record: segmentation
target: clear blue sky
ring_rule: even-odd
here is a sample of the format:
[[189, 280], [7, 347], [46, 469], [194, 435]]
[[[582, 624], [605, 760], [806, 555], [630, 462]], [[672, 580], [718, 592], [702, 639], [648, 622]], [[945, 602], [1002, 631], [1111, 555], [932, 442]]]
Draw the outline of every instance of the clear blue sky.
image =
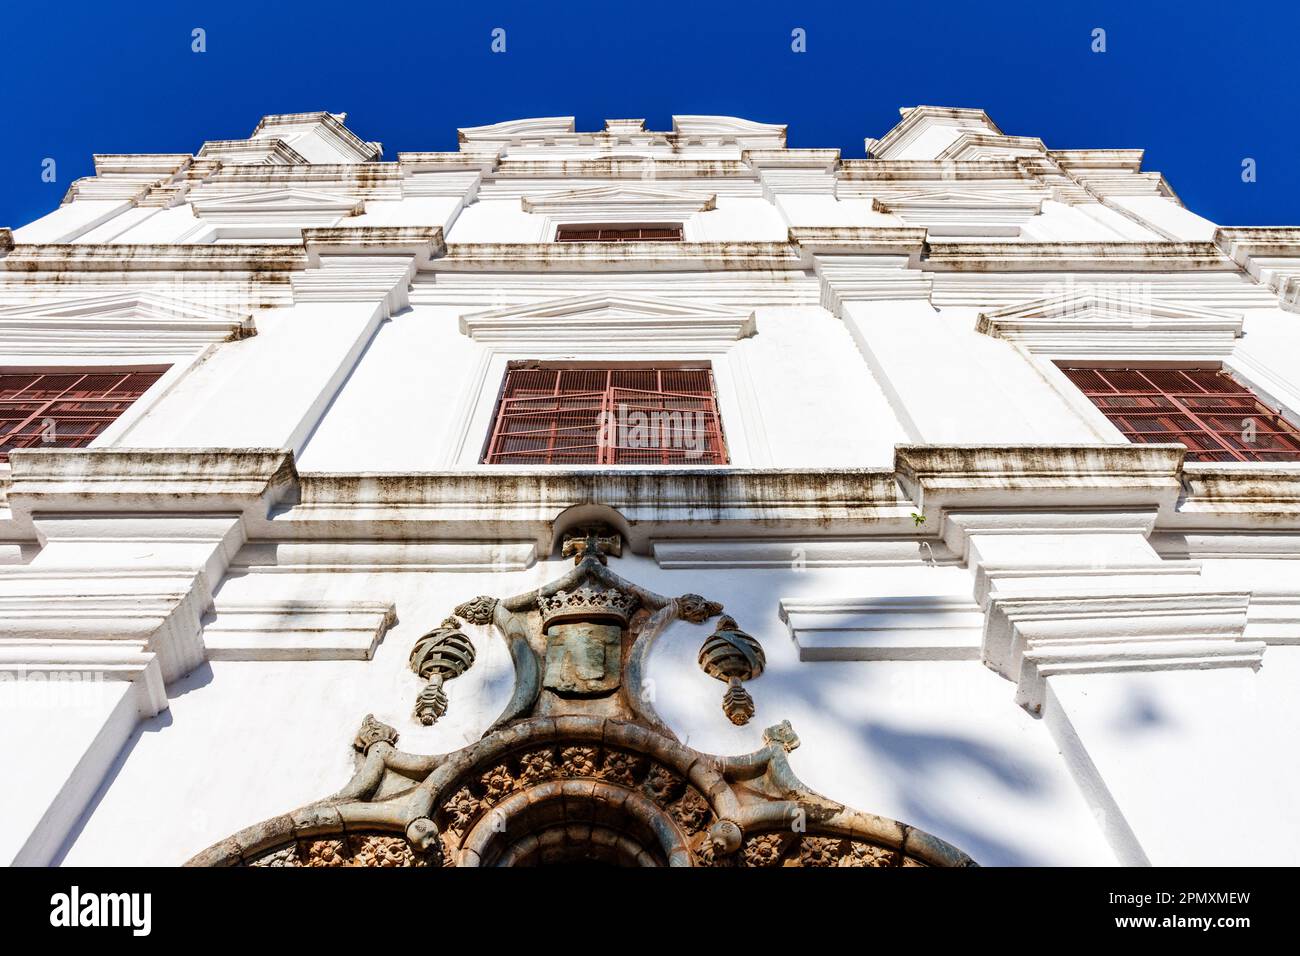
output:
[[[0, 225], [20, 225], [56, 207], [70, 182], [92, 172], [92, 152], [193, 152], [207, 139], [246, 138], [262, 114], [324, 109], [349, 113], [348, 124], [362, 138], [382, 141], [389, 159], [400, 150], [455, 149], [455, 128], [535, 115], [575, 115], [579, 129], [598, 129], [604, 118], [645, 117], [652, 128], [667, 129], [672, 113], [730, 114], [789, 125], [790, 146], [841, 148], [845, 157], [862, 157], [864, 136], [880, 136], [896, 122], [900, 105], [982, 106], [1007, 133], [1041, 136], [1051, 148], [1144, 147], [1147, 169], [1163, 171], [1188, 207], [1223, 224], [1300, 224], [1300, 2], [1234, 2], [869, 2], [557, 2], [498, 3], [475, 0], [273, 2], [164, 0], [45, 2], [2, 0], [0, 35], [6, 106], [0, 153]], [[57, 160], [57, 183], [41, 182], [41, 163], [47, 156]], [[207, 53], [191, 53], [191, 29], [206, 29]], [[791, 52], [791, 30], [806, 29], [807, 53]], [[506, 53], [491, 53], [491, 30], [506, 29]], [[1092, 53], [1092, 30], [1106, 29], [1107, 52]], [[1257, 182], [1242, 182], [1242, 159], [1256, 159]]]

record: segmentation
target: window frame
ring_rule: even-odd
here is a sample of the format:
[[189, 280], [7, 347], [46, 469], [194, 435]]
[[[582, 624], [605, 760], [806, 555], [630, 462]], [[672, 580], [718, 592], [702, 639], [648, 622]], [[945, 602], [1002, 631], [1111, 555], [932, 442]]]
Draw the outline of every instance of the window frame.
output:
[[[614, 462], [580, 462], [518, 463], [518, 467], [568, 467], [635, 468], [660, 467], [678, 468], [686, 466], [721, 468], [730, 467], [733, 463], [718, 387], [716, 370], [712, 362], [654, 361], [619, 361], [602, 363], [583, 361], [516, 359], [506, 363], [493, 407], [489, 430], [485, 437], [478, 464], [495, 468], [510, 467], [513, 463], [488, 460], [497, 431], [511, 372], [531, 368], [546, 370], [588, 370], [606, 372], [617, 370], [653, 370], [657, 371], [680, 370], [702, 370], [708, 373], [714, 415], [717, 423], [717, 436], [723, 461], [639, 462], [630, 461]], [[606, 393], [621, 386], [607, 386], [599, 391]], [[666, 390], [657, 394], [671, 394]]]
[[[733, 348], [684, 350], [679, 352], [643, 352], [633, 355], [603, 351], [571, 351], [512, 345], [484, 350], [469, 376], [463, 400], [453, 414], [444, 466], [450, 468], [509, 470], [607, 470], [611, 468], [681, 469], [763, 467], [772, 463], [756, 391], [742, 351]], [[489, 465], [481, 463], [490, 440], [506, 370], [511, 361], [533, 361], [577, 367], [602, 367], [618, 365], [629, 367], [696, 367], [708, 364], [713, 374], [715, 394], [729, 461], [727, 465], [659, 464], [631, 465]]]
[[[555, 224], [552, 241], [556, 243], [595, 242], [618, 244], [633, 242], [678, 243], [686, 242], [685, 224], [680, 222], [645, 223], [624, 222], [560, 222]], [[634, 239], [588, 239], [572, 240], [559, 238], [562, 230], [575, 229], [619, 231], [665, 229], [677, 228], [678, 237], [674, 239], [655, 238], [649, 239], [638, 238]]]

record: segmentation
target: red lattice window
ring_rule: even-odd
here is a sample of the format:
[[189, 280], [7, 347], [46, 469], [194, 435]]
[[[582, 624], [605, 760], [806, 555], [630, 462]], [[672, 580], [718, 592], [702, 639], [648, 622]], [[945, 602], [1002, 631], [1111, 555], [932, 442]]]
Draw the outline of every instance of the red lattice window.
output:
[[1220, 369], [1195, 369], [1088, 368], [1062, 366], [1062, 370], [1130, 441], [1142, 443], [1180, 442], [1188, 447], [1188, 461], [1300, 461], [1300, 431], [1246, 388]]
[[557, 226], [556, 242], [634, 242], [638, 241], [677, 242], [683, 241], [683, 230], [680, 224], [625, 227], [585, 224], [569, 224]]
[[164, 367], [130, 369], [112, 368], [0, 371], [0, 461], [7, 460], [9, 450], [28, 447], [69, 448], [85, 447], [165, 373]]
[[728, 461], [711, 368], [555, 367], [510, 367], [507, 373], [483, 463], [493, 464], [679, 464], [720, 465]]

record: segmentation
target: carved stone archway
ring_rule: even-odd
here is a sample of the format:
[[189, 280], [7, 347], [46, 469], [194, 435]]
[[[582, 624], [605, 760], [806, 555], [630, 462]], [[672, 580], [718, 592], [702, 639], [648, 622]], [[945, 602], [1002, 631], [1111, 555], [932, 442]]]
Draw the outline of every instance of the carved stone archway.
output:
[[[613, 538], [592, 533], [565, 546], [577, 566], [560, 580], [514, 599], [479, 597], [456, 608], [457, 616], [477, 625], [492, 624], [509, 645], [516, 670], [516, 688], [504, 712], [480, 741], [446, 755], [416, 755], [397, 750], [398, 731], [367, 715], [354, 742], [360, 761], [351, 782], [338, 794], [241, 831], [197, 855], [188, 866], [502, 866], [589, 863], [624, 866], [973, 866], [960, 850], [911, 826], [844, 807], [805, 788], [792, 771], [786, 755], [800, 743], [787, 721], [766, 729], [762, 748], [743, 756], [706, 755], [681, 744], [660, 721], [641, 685], [649, 644], [674, 619], [702, 622], [721, 613], [722, 607], [695, 594], [669, 599], [631, 584], [606, 567], [607, 556], [619, 550]], [[762, 648], [725, 615], [701, 649], [701, 667], [728, 684], [723, 706], [731, 720], [743, 724], [754, 710], [742, 683], [763, 671]], [[473, 664], [473, 652], [454, 617], [416, 643], [410, 666], [429, 682], [416, 701], [416, 716], [430, 724], [448, 707], [441, 685]]]

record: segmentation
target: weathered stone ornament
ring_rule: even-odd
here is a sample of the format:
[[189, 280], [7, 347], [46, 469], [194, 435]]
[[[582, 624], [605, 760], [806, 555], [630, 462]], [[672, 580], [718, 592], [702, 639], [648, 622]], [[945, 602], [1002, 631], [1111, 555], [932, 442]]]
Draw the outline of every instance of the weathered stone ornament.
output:
[[[193, 858], [191, 865], [299, 866], [500, 867], [592, 862], [641, 867], [965, 866], [973, 862], [956, 848], [909, 826], [844, 807], [805, 788], [786, 760], [799, 741], [788, 721], [767, 728], [760, 749], [741, 755], [706, 755], [687, 746], [656, 716], [644, 673], [655, 638], [677, 621], [700, 623], [721, 613], [721, 605], [693, 593], [673, 598], [647, 590], [609, 570], [603, 559], [613, 554], [593, 531], [567, 574], [533, 591], [504, 598], [483, 596], [456, 607], [457, 615], [418, 641], [411, 654], [410, 667], [429, 682], [417, 702], [417, 717], [430, 724], [447, 709], [441, 683], [466, 671], [475, 655], [459, 621], [492, 626], [508, 646], [515, 671], [515, 688], [504, 710], [479, 741], [450, 753], [425, 755], [398, 751], [396, 729], [367, 716], [353, 744], [362, 755], [353, 778], [334, 795], [246, 828]], [[749, 720], [754, 705], [740, 683], [761, 674], [763, 650], [729, 617], [723, 617], [699, 655], [706, 673], [729, 684], [724, 709], [737, 724]]]
[[733, 618], [724, 614], [720, 619], [715, 631], [704, 643], [699, 654], [699, 665], [709, 676], [729, 684], [722, 703], [724, 713], [734, 724], [745, 725], [753, 715], [755, 710], [754, 702], [742, 683], [760, 676], [765, 666], [765, 655], [757, 640], [742, 630]]
[[578, 534], [565, 535], [561, 552], [563, 557], [573, 557], [576, 566], [586, 555], [593, 555], [603, 564], [607, 563], [607, 556], [621, 557], [621, 536], [616, 533], [602, 536], [600, 528], [589, 528]]
[[416, 696], [415, 715], [423, 725], [431, 725], [444, 715], [449, 704], [443, 686], [444, 682], [459, 676], [471, 667], [475, 659], [475, 650], [469, 639], [460, 629], [460, 622], [455, 616], [446, 618], [439, 627], [420, 638], [413, 647], [410, 657], [410, 668], [428, 682]]

